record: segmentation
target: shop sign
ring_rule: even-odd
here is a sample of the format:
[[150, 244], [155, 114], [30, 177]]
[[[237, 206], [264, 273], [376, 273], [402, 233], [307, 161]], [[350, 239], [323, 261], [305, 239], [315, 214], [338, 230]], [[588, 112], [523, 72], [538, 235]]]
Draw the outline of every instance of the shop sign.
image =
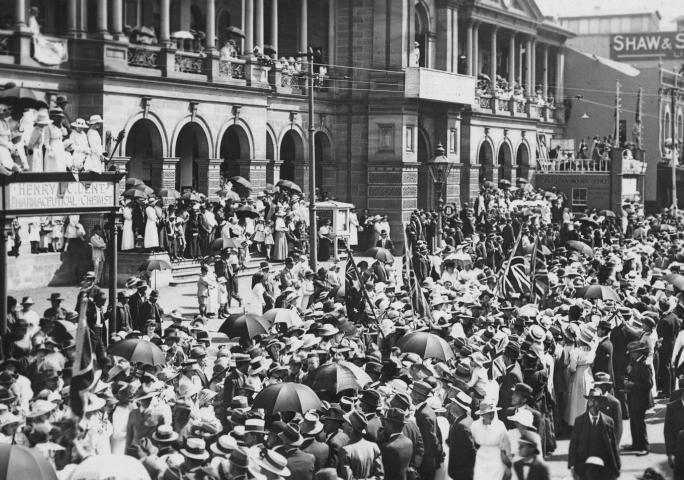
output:
[[663, 59], [675, 59], [684, 58], [684, 31], [677, 32], [672, 32], [637, 33], [625, 34], [616, 34], [611, 36], [610, 41], [610, 57], [614, 60], [626, 60], [662, 58]]
[[4, 206], [6, 212], [18, 211], [63, 209], [66, 211], [71, 210], [105, 208], [110, 209], [118, 203], [115, 197], [115, 185], [111, 182], [28, 182], [24, 183], [10, 183], [5, 188], [5, 198]]

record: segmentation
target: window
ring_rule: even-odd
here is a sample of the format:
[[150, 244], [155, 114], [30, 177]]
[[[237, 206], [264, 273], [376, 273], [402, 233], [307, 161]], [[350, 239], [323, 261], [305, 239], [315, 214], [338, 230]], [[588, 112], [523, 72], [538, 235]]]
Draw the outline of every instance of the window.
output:
[[386, 152], [394, 152], [394, 124], [379, 124], [379, 141], [378, 150]]
[[585, 188], [572, 188], [572, 207], [583, 207], [583, 208], [587, 206], [587, 194], [588, 190]]
[[455, 128], [451, 128], [449, 134], [449, 153], [453, 154], [457, 153], [458, 141], [458, 130]]
[[407, 152], [413, 152], [414, 150], [414, 127], [412, 126], [407, 126], [406, 129], [405, 147]]

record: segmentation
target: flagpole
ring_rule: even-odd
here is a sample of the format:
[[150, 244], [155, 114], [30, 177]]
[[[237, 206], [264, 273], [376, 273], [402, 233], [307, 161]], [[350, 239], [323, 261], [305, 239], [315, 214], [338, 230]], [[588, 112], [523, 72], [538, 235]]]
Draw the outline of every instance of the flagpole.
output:
[[510, 268], [511, 261], [516, 254], [518, 247], [522, 237], [522, 233], [527, 223], [526, 218], [520, 227], [520, 229], [516, 241], [507, 261], [506, 266], [502, 274], [499, 275], [499, 281], [497, 285], [497, 297], [500, 297], [502, 293], [501, 289], [503, 282], [507, 276]]
[[[377, 325], [379, 333], [383, 339], [385, 338], [384, 334], [381, 329], [379, 321], [375, 313], [375, 310], [370, 299], [366, 290], [365, 285], [360, 285], [361, 291], [364, 299], [368, 304], [372, 313], [373, 319]], [[350, 261], [353, 267], [358, 280], [361, 282], [361, 277], [351, 251], [345, 239], [345, 247]]]
[[531, 288], [530, 297], [531, 303], [535, 303], [535, 282], [536, 264], [536, 260], [538, 245], [538, 238], [539, 240], [538, 233], [535, 237], [534, 244], [532, 252], [531, 260], [530, 277], [530, 282]]

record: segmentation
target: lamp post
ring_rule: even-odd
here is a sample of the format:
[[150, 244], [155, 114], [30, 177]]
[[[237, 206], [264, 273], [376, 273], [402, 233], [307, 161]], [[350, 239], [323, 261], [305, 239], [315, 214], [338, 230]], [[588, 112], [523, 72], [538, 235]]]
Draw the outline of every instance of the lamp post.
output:
[[435, 156], [427, 162], [429, 172], [435, 187], [435, 193], [438, 211], [437, 238], [437, 243], [439, 249], [442, 243], [442, 227], [444, 200], [445, 196], [443, 190], [447, 182], [448, 177], [453, 164], [446, 156], [444, 147], [439, 143], [435, 151]]

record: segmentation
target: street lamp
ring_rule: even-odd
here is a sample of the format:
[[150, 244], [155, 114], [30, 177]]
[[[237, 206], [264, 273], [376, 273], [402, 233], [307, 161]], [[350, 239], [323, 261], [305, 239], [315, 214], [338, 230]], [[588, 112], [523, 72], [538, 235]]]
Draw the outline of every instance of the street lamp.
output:
[[435, 151], [435, 156], [427, 162], [429, 172], [435, 187], [435, 192], [437, 200], [438, 217], [437, 234], [437, 241], [438, 249], [442, 245], [442, 222], [444, 202], [444, 194], [443, 190], [446, 183], [453, 164], [446, 156], [444, 147], [439, 143]]

